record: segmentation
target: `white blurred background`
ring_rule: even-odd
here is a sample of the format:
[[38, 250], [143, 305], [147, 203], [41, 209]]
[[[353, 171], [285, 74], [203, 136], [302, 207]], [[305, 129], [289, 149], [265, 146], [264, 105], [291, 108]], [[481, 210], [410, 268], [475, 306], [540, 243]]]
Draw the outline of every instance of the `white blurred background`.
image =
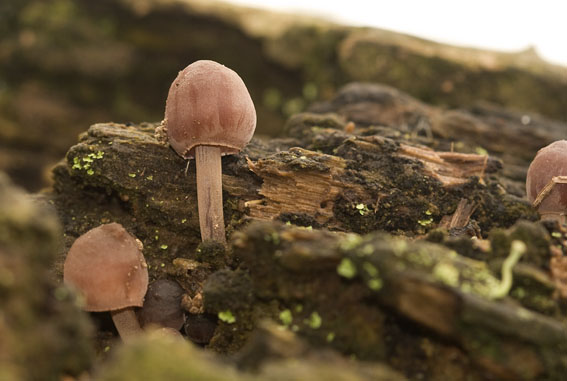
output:
[[447, 0], [392, 0], [384, 1], [344, 0], [340, 1], [324, 0], [226, 0], [233, 3], [293, 13], [298, 12], [318, 16], [344, 24], [375, 27], [408, 34], [448, 44], [509, 52], [515, 52], [534, 47], [541, 57], [552, 63], [567, 66], [567, 0], [483, 0], [469, 1]]

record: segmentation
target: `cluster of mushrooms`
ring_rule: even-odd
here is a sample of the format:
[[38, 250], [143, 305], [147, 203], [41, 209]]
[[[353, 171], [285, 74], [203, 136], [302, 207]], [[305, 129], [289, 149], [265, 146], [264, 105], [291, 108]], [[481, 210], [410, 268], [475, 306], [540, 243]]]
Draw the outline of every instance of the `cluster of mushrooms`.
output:
[[[214, 240], [226, 244], [223, 210], [221, 155], [238, 153], [250, 141], [256, 126], [256, 114], [253, 102], [243, 80], [232, 70], [214, 61], [202, 60], [193, 63], [180, 72], [170, 87], [166, 104], [165, 118], [162, 127], [173, 149], [185, 159], [195, 158], [199, 217], [202, 240]], [[178, 336], [185, 319], [180, 303], [183, 290], [175, 281], [157, 280], [148, 286], [148, 269], [142, 252], [143, 244], [130, 234], [118, 222], [99, 226], [80, 236], [71, 246], [64, 264], [64, 282], [73, 287], [84, 297], [84, 310], [94, 312], [109, 311], [120, 337], [126, 341], [137, 335], [147, 326], [157, 326]]]
[[[162, 129], [167, 135], [170, 145], [184, 159], [196, 159], [196, 170], [199, 220], [202, 240], [214, 240], [226, 244], [223, 210], [221, 156], [238, 152], [250, 141], [256, 126], [256, 114], [253, 102], [243, 81], [235, 72], [216, 62], [203, 60], [193, 63], [180, 72], [170, 87]], [[64, 265], [64, 281], [77, 289], [85, 297], [85, 311], [110, 311], [115, 325], [122, 339], [127, 340], [135, 336], [146, 326], [156, 325], [178, 334], [184, 322], [184, 314], [180, 306], [180, 301], [183, 290], [176, 282], [165, 280], [154, 281], [148, 288], [148, 270], [142, 252], [142, 243], [127, 232], [120, 224], [110, 223], [94, 228], [78, 238], [71, 247]], [[562, 225], [567, 224], [567, 140], [560, 140], [540, 150], [529, 167], [526, 185], [528, 197], [543, 219], [557, 221]]]

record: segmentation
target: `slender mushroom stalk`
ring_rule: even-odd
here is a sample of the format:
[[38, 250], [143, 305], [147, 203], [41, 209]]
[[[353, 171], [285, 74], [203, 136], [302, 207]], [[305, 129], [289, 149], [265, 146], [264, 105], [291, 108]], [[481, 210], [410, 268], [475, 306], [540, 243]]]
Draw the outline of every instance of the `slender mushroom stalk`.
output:
[[125, 308], [123, 309], [110, 311], [111, 316], [114, 324], [118, 332], [120, 337], [125, 341], [129, 341], [131, 338], [135, 337], [141, 333], [142, 329], [137, 318], [135, 311], [131, 308]]
[[253, 102], [243, 81], [234, 71], [214, 61], [202, 60], [193, 63], [180, 72], [170, 87], [167, 100], [163, 127], [174, 150], [182, 157], [187, 159], [196, 158], [198, 205], [202, 241], [215, 240], [226, 244], [222, 198], [222, 179], [221, 156], [238, 152], [250, 141], [256, 126], [256, 114]]
[[201, 145], [195, 147], [196, 175], [198, 202], [198, 207], [201, 236], [203, 241], [210, 239], [226, 243], [223, 212], [222, 183], [221, 150], [216, 146], [211, 146]]
[[538, 211], [542, 220], [555, 220], [561, 225], [567, 225], [567, 140], [559, 140], [539, 150], [536, 156], [530, 165], [527, 173], [526, 186], [526, 190], [529, 200]]
[[148, 285], [148, 274], [146, 262], [141, 252], [141, 243], [128, 233], [120, 224], [110, 223], [92, 229], [78, 238], [71, 247], [64, 263], [64, 282], [73, 286], [85, 297], [85, 310], [95, 312], [110, 311], [115, 326], [121, 338], [126, 341], [142, 332], [134, 310], [135, 307], [142, 307], [144, 298]]

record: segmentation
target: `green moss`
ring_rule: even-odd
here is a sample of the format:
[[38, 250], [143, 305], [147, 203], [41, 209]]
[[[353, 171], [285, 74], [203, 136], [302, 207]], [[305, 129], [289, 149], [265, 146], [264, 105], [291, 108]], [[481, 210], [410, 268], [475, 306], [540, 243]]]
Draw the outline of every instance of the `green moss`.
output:
[[357, 234], [354, 234], [350, 233], [345, 236], [344, 240], [341, 241], [341, 245], [340, 247], [342, 251], [349, 251], [353, 249], [359, 245], [362, 240], [361, 236]]
[[370, 211], [367, 206], [367, 205], [360, 203], [358, 204], [356, 204], [355, 208], [358, 210], [359, 214], [363, 216], [369, 213]]
[[309, 316], [309, 318], [304, 320], [304, 324], [305, 323], [312, 329], [317, 329], [321, 328], [322, 323], [322, 319], [318, 312], [314, 311]]
[[363, 262], [363, 266], [362, 264], [363, 269], [366, 273], [366, 274], [372, 278], [375, 278], [379, 276], [379, 272], [378, 270], [372, 263], [368, 262]]
[[104, 151], [98, 151], [95, 153], [89, 153], [81, 158], [77, 156], [73, 157], [72, 161], [73, 163], [71, 168], [77, 170], [85, 170], [87, 175], [92, 176], [94, 173], [94, 169], [93, 171], [92, 166], [96, 160], [101, 160], [104, 156]]
[[377, 278], [368, 279], [366, 283], [369, 288], [374, 291], [379, 291], [383, 286], [383, 282], [381, 279]]
[[429, 219], [419, 220], [417, 222], [418, 224], [425, 227], [431, 225], [433, 223], [433, 219], [431, 218], [427, 218]]
[[334, 332], [329, 332], [326, 337], [326, 341], [329, 343], [332, 343], [334, 340], [336, 336]]
[[218, 319], [228, 324], [232, 324], [236, 322], [236, 318], [230, 310], [226, 310], [224, 311], [220, 311], [218, 314]]
[[343, 258], [337, 268], [337, 272], [339, 275], [348, 279], [351, 279], [356, 276], [357, 271], [355, 266], [351, 260], [347, 258]]
[[279, 313], [279, 318], [283, 325], [287, 327], [290, 326], [293, 321], [293, 316], [291, 310], [287, 309], [284, 310]]
[[443, 283], [453, 287], [458, 287], [460, 282], [459, 281], [459, 270], [454, 266], [449, 263], [440, 262], [434, 266], [432, 273], [434, 277]]

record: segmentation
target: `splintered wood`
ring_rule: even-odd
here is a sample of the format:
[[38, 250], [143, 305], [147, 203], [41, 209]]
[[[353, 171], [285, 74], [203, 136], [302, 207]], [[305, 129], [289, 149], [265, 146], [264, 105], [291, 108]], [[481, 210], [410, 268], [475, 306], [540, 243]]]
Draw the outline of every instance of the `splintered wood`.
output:
[[439, 227], [443, 227], [449, 229], [455, 229], [453, 228], [461, 229], [467, 226], [469, 222], [470, 218], [476, 209], [476, 205], [466, 199], [461, 199], [455, 211], [452, 215], [445, 216], [440, 222]]
[[475, 176], [482, 178], [486, 169], [488, 159], [487, 155], [468, 154], [451, 152], [437, 152], [425, 147], [417, 147], [404, 144], [400, 144], [399, 156], [408, 158], [419, 159], [424, 165], [426, 174], [439, 180], [444, 186], [448, 187], [466, 183], [470, 177]]
[[[250, 170], [262, 178], [263, 183], [259, 192], [263, 199], [248, 201], [245, 206], [249, 209], [249, 216], [256, 219], [267, 220], [275, 218], [283, 213], [304, 214], [313, 217], [318, 223], [325, 224], [332, 222], [333, 216], [333, 208], [336, 198], [347, 189], [359, 195], [361, 200], [373, 198], [362, 184], [345, 181], [344, 176], [347, 161], [341, 157], [319, 153], [300, 148], [292, 148], [289, 152], [285, 152], [254, 162], [248, 161]], [[393, 155], [419, 161], [423, 164], [424, 174], [435, 178], [446, 188], [466, 183], [471, 176], [483, 177], [487, 162], [489, 156], [448, 152], [437, 152], [425, 147], [417, 147], [401, 144]], [[385, 143], [385, 138], [373, 137], [375, 139], [356, 139], [356, 146], [365, 145], [364, 150], [379, 152]]]
[[[259, 192], [265, 199], [249, 201], [245, 204], [249, 209], [249, 216], [256, 219], [269, 220], [283, 213], [305, 214], [314, 217], [319, 224], [327, 223], [333, 216], [333, 209], [334, 201], [341, 191], [351, 186], [342, 182], [338, 178], [346, 166], [345, 160], [339, 157], [322, 154], [298, 148], [291, 149], [298, 155], [294, 163], [285, 163], [281, 161], [266, 159], [260, 160], [255, 163], [248, 161], [249, 166], [252, 171], [263, 179], [263, 184]], [[325, 165], [317, 166], [311, 165], [316, 161]]]

